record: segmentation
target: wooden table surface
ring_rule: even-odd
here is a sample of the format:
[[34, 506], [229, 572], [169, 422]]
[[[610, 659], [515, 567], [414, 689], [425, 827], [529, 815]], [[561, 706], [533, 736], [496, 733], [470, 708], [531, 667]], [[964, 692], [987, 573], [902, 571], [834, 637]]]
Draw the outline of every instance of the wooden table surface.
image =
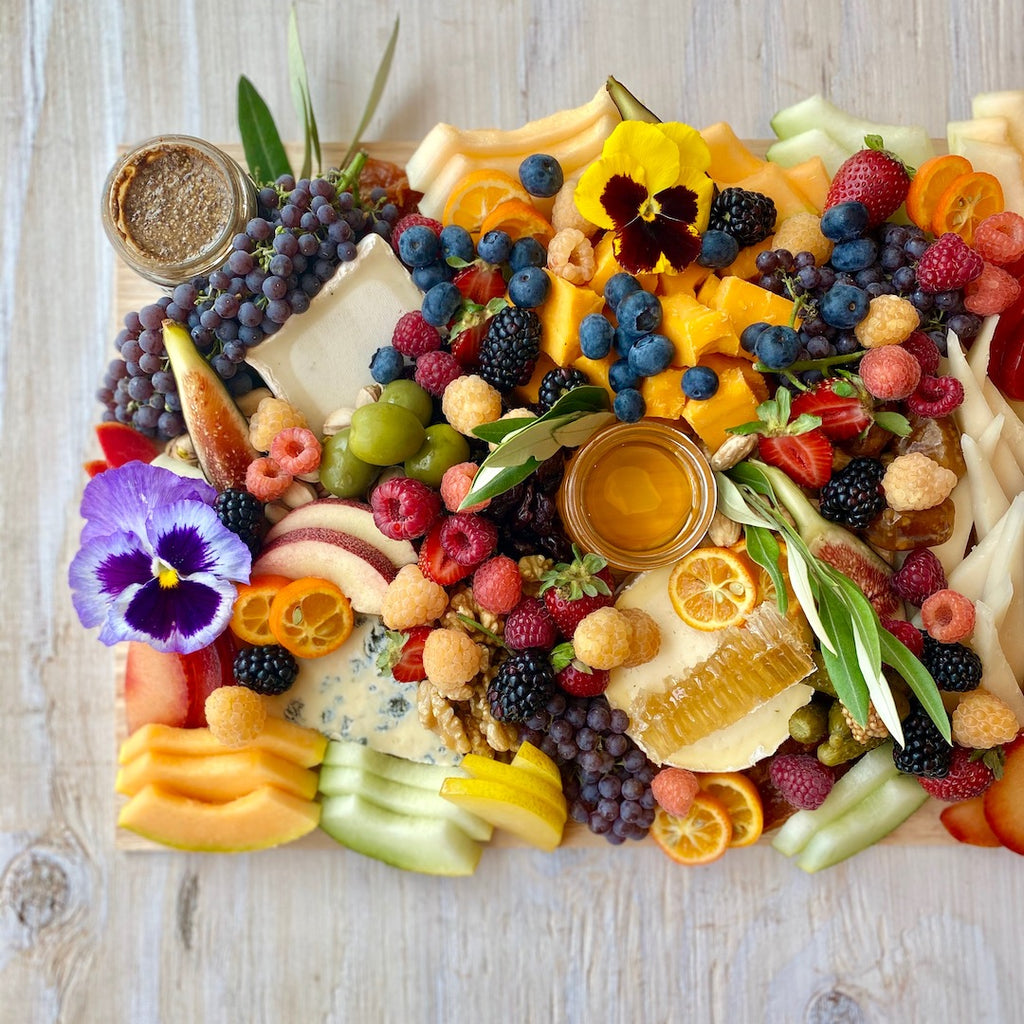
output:
[[[1024, 1020], [1019, 934], [1024, 898], [1024, 862], [1008, 852], [948, 847], [878, 847], [820, 876], [808, 878], [768, 848], [737, 852], [703, 870], [677, 868], [655, 848], [571, 848], [549, 856], [521, 850], [491, 850], [472, 879], [451, 881], [405, 874], [338, 849], [227, 857], [114, 851], [113, 656], [77, 625], [65, 583], [77, 539], [81, 462], [92, 455], [93, 391], [110, 355], [114, 258], [98, 225], [99, 188], [120, 144], [170, 130], [233, 141], [236, 77], [247, 73], [260, 88], [287, 135], [297, 135], [287, 83], [285, 4], [271, 0], [2, 0], [0, 50], [5, 79], [2, 138], [3, 258], [0, 274], [0, 424], [3, 434], [2, 552], [0, 810], [0, 1021], [609, 1021], [835, 1022]], [[819, 90], [854, 112], [883, 121], [917, 121], [941, 137], [946, 120], [967, 117], [974, 92], [1024, 87], [1017, 0], [761, 4], [753, 0], [651, 0], [641, 5], [600, 1], [352, 4], [299, 0], [298, 12], [321, 135], [342, 140], [352, 132], [395, 13], [403, 23], [394, 72], [368, 138], [417, 139], [436, 121], [507, 127], [585, 99], [613, 72], [660, 114], [699, 125], [726, 118], [743, 137], [765, 136], [772, 111]]]

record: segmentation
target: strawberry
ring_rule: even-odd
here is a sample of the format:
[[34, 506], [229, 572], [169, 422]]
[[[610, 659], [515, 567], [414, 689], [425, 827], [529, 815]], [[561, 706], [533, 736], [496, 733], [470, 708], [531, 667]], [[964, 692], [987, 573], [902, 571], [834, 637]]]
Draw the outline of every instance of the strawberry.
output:
[[905, 164], [894, 154], [884, 149], [881, 137], [868, 134], [865, 138], [866, 148], [853, 154], [838, 169], [827, 194], [824, 210], [844, 202], [861, 202], [869, 209], [869, 227], [874, 227], [886, 220], [905, 201], [911, 182], [911, 176]]
[[422, 656], [426, 638], [433, 631], [431, 626], [417, 626], [403, 631], [388, 631], [389, 642], [378, 659], [378, 667], [383, 671], [390, 671], [395, 681], [408, 683], [418, 682], [426, 678]]
[[479, 355], [482, 339], [487, 334], [488, 320], [466, 326], [460, 330], [457, 325], [453, 330], [450, 346], [452, 354], [465, 369], [476, 369], [479, 365]]
[[942, 778], [930, 778], [918, 777], [918, 782], [932, 796], [945, 802], [955, 802], [979, 796], [992, 784], [996, 774], [1002, 774], [1002, 752], [997, 747], [995, 752], [976, 755], [968, 748], [957, 746], [954, 750], [949, 774]]
[[445, 519], [441, 519], [433, 526], [424, 538], [419, 552], [418, 565], [424, 576], [443, 586], [448, 586], [464, 578], [473, 572], [473, 566], [464, 566], [446, 553], [441, 542], [441, 529]]
[[792, 401], [792, 414], [794, 418], [804, 414], [821, 418], [821, 429], [831, 441], [848, 440], [862, 433], [873, 421], [867, 395], [847, 379], [828, 379], [819, 383], [813, 390], [801, 393]]
[[591, 553], [583, 555], [574, 546], [573, 551], [574, 557], [572, 563], [560, 563], [542, 576], [541, 593], [547, 608], [563, 636], [571, 638], [579, 622], [592, 611], [611, 605], [614, 600], [613, 593], [614, 579], [604, 557]]
[[497, 266], [480, 261], [476, 261], [455, 274], [453, 282], [466, 300], [484, 306], [493, 299], [504, 297], [506, 291], [506, 283], [500, 270]]
[[940, 814], [940, 821], [950, 835], [959, 842], [982, 847], [1000, 847], [1002, 844], [987, 822], [984, 811], [984, 799], [981, 795], [946, 806]]
[[831, 442], [821, 428], [822, 418], [805, 412], [791, 419], [791, 396], [787, 388], [781, 387], [777, 390], [775, 399], [764, 402], [758, 408], [759, 419], [730, 429], [731, 433], [743, 435], [758, 434], [758, 454], [763, 461], [784, 471], [797, 483], [806, 488], [819, 489], [831, 478], [833, 450]]

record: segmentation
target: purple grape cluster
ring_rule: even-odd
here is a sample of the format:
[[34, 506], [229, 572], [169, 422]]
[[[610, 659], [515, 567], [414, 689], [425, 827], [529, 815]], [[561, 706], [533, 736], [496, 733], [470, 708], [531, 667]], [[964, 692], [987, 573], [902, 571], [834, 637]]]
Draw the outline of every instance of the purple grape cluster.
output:
[[544, 709], [527, 719], [521, 738], [538, 747], [559, 765], [571, 818], [617, 846], [628, 839], [643, 840], [654, 820], [656, 802], [650, 786], [658, 769], [625, 733], [629, 723], [628, 715], [620, 709], [612, 709], [605, 697], [574, 698], [559, 693], [549, 700]]
[[374, 188], [364, 200], [346, 185], [352, 175], [331, 172], [323, 176], [297, 180], [287, 174], [259, 191], [258, 213], [233, 240], [231, 254], [218, 270], [178, 285], [170, 295], [127, 315], [115, 342], [120, 356], [109, 365], [96, 396], [105, 407], [103, 418], [129, 424], [147, 436], [167, 440], [185, 431], [176, 385], [162, 342], [162, 320], [171, 319], [188, 327], [194, 343], [236, 397], [261, 383], [253, 370], [244, 365], [247, 352], [278, 330], [294, 314], [303, 313], [340, 264], [357, 258], [356, 242], [371, 232], [388, 239], [400, 213], [382, 188]]

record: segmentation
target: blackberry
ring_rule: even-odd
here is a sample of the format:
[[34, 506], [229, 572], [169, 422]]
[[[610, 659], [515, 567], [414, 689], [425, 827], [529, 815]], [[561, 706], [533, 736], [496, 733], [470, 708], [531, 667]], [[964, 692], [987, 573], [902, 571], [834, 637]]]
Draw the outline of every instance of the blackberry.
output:
[[261, 547], [261, 534], [264, 523], [264, 505], [249, 492], [235, 489], [228, 489], [217, 495], [214, 507], [219, 519], [227, 529], [240, 537], [255, 557]]
[[893, 751], [893, 762], [900, 772], [928, 778], [943, 778], [948, 775], [951, 767], [953, 749], [946, 741], [921, 705], [915, 703], [907, 717], [902, 723], [906, 745], [902, 746], [894, 742]]
[[494, 316], [481, 343], [479, 355], [479, 374], [489, 383], [500, 391], [507, 392], [528, 382], [532, 373], [540, 351], [541, 321], [533, 310], [507, 306]]
[[966, 692], [976, 689], [980, 684], [982, 676], [982, 662], [978, 655], [970, 648], [960, 643], [942, 643], [925, 634], [921, 661], [934, 679], [939, 690], [958, 692]]
[[493, 717], [498, 721], [517, 722], [524, 721], [545, 705], [555, 691], [555, 677], [547, 652], [537, 649], [530, 649], [513, 653], [502, 663], [487, 692], [487, 697]]
[[285, 692], [293, 685], [298, 673], [298, 662], [292, 654], [279, 645], [272, 644], [240, 650], [233, 661], [233, 676], [238, 683], [265, 696], [275, 696]]
[[880, 460], [867, 457], [857, 457], [841, 470], [835, 473], [821, 489], [819, 510], [826, 519], [854, 529], [863, 529], [886, 508], [886, 500], [881, 485], [886, 470]]
[[573, 389], [590, 383], [589, 379], [581, 370], [564, 367], [556, 367], [545, 374], [541, 381], [539, 390], [538, 403], [544, 412], [548, 411], [562, 395]]
[[734, 187], [721, 190], [712, 202], [708, 229], [723, 231], [735, 238], [741, 247], [757, 244], [773, 233], [777, 214], [776, 206], [772, 199], [762, 194]]

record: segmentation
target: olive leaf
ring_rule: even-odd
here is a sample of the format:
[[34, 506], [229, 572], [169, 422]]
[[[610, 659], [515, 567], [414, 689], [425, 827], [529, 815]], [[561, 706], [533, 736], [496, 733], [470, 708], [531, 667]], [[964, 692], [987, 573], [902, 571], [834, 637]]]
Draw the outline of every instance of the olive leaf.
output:
[[788, 609], [788, 590], [779, 563], [781, 555], [781, 550], [777, 540], [769, 529], [752, 525], [745, 525], [746, 550], [751, 559], [768, 573], [775, 588], [777, 605], [780, 615], [785, 616]]
[[489, 443], [497, 444], [504, 440], [508, 435], [535, 421], [535, 417], [515, 417], [505, 418], [481, 425], [474, 429], [474, 434], [481, 439]]
[[384, 90], [390, 71], [398, 36], [400, 19], [397, 15], [393, 29], [374, 78], [369, 96], [359, 123], [348, 149], [341, 163], [342, 167], [346, 166], [358, 148], [363, 134], [372, 119]]
[[951, 742], [950, 722], [933, 679], [918, 658], [900, 641], [887, 630], [882, 629], [879, 633], [881, 656], [884, 663], [890, 665], [901, 675], [920, 702], [947, 742]]
[[305, 141], [303, 162], [299, 177], [307, 178], [311, 176], [314, 157], [318, 173], [322, 159], [319, 135], [316, 121], [313, 111], [306, 67], [298, 31], [296, 8], [292, 5], [288, 27], [288, 55], [292, 98], [296, 113], [303, 128]]
[[239, 77], [238, 90], [238, 116], [239, 130], [250, 174], [257, 183], [271, 183], [279, 176], [293, 173], [276, 125], [267, 105], [250, 80], [244, 75]]

